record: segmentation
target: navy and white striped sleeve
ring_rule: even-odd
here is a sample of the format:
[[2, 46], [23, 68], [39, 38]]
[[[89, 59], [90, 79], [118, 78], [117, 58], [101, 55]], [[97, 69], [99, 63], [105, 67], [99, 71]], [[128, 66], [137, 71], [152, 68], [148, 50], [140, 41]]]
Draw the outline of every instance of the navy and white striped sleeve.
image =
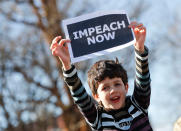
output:
[[66, 71], [63, 70], [63, 73], [64, 79], [68, 86], [70, 90], [70, 91], [75, 103], [77, 104], [80, 110], [85, 117], [89, 124], [90, 122], [91, 126], [93, 124], [95, 124], [96, 119], [97, 115], [97, 111], [94, 103], [92, 99], [87, 93], [80, 80], [77, 74], [77, 73], [76, 69], [74, 65], [72, 65], [71, 69]]
[[148, 63], [148, 49], [145, 45], [145, 51], [142, 53], [138, 52], [140, 51], [135, 50], [135, 57], [136, 65], [136, 69], [135, 84], [133, 96], [137, 104], [144, 109], [147, 110], [148, 107], [150, 103], [150, 96], [151, 94], [150, 81], [151, 83], [149, 70]]

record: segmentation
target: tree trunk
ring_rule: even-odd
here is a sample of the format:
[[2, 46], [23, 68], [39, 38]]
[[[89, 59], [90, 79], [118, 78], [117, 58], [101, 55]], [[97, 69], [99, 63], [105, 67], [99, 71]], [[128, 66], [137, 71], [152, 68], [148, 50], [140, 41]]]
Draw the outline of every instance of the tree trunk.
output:
[[[38, 18], [38, 23], [37, 23], [40, 30], [41, 30], [46, 41], [49, 45], [50, 46], [52, 41], [55, 37], [60, 35], [60, 36], [64, 37], [64, 34], [61, 27], [60, 26], [62, 18], [61, 14], [58, 10], [56, 0], [41, 0], [42, 6], [43, 7], [41, 7], [44, 13], [44, 15], [47, 21], [47, 22], [46, 26], [42, 21], [41, 15], [36, 7], [36, 6], [33, 0], [30, 0], [30, 4], [31, 4], [34, 10], [34, 11]], [[60, 116], [61, 120], [60, 124], [59, 122], [61, 128], [64, 128], [65, 131], [80, 131], [82, 125], [82, 129], [86, 130], [90, 130], [89, 129], [85, 121], [75, 105], [73, 104], [73, 100], [69, 90], [67, 86], [65, 85], [64, 87], [69, 99], [69, 103], [70, 103], [66, 108], [60, 107], [63, 111], [62, 115]], [[57, 67], [60, 71], [60, 76], [62, 76], [62, 74], [61, 70], [62, 66], [58, 58], [56, 58], [57, 66]]]
[[59, 118], [58, 122], [59, 128], [63, 129], [65, 131], [91, 131], [91, 129], [88, 124], [87, 124], [85, 120], [82, 116], [82, 115], [76, 106], [77, 105], [74, 105], [70, 107], [65, 110], [64, 111], [60, 117]]
[[[60, 116], [61, 122], [59, 124], [61, 129], [62, 127], [64, 131], [87, 131], [85, 130], [89, 131], [90, 129], [90, 128], [85, 121], [85, 120], [82, 116], [82, 115], [77, 108], [73, 103], [74, 103], [71, 95], [69, 90], [67, 86], [65, 85], [64, 87], [69, 98], [69, 101], [70, 105], [64, 110], [63, 111], [62, 115]], [[57, 23], [57, 27], [55, 26], [57, 31], [56, 33], [52, 31], [49, 32], [49, 28], [48, 31], [41, 30], [43, 31], [43, 34], [46, 40], [49, 45], [51, 44], [51, 42], [55, 36], [59, 35], [64, 36], [61, 29]], [[62, 74], [61, 70], [62, 66], [58, 58], [56, 58], [57, 64], [57, 68], [59, 68], [60, 72], [60, 76], [62, 76]], [[60, 108], [62, 109], [61, 106]]]

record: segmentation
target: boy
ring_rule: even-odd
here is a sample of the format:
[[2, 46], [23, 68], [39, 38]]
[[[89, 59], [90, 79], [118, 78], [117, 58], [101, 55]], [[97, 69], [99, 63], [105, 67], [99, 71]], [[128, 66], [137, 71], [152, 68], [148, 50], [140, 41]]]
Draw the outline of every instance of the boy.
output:
[[118, 61], [108, 60], [102, 60], [95, 63], [88, 72], [88, 83], [91, 89], [93, 98], [100, 104], [96, 105], [92, 98], [86, 92], [79, 78], [78, 78], [75, 66], [70, 64], [70, 58], [66, 43], [71, 41], [66, 39], [61, 39], [60, 36], [55, 38], [52, 42], [51, 48], [53, 56], [58, 56], [63, 66], [63, 74], [72, 94], [73, 98], [75, 102], [78, 106], [85, 117], [87, 121], [93, 130], [108, 130], [137, 131], [152, 131], [152, 129], [149, 122], [147, 110], [150, 102], [150, 96], [151, 92], [150, 85], [150, 78], [148, 66], [148, 49], [144, 45], [146, 34], [146, 29], [143, 24], [139, 24], [135, 22], [133, 22], [128, 26], [133, 29], [136, 38], [136, 42], [134, 45], [135, 49], [136, 69], [136, 74], [134, 92], [132, 96], [126, 96], [128, 89], [128, 83], [127, 74], [123, 67]]

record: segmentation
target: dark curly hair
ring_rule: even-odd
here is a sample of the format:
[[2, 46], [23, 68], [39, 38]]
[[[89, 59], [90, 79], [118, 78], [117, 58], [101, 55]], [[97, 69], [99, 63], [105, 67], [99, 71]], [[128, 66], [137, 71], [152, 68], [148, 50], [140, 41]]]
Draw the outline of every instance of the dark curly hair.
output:
[[125, 86], [128, 82], [128, 79], [126, 70], [125, 70], [119, 62], [117, 58], [116, 57], [116, 61], [112, 60], [101, 60], [97, 62], [92, 66], [88, 72], [88, 83], [91, 90], [93, 94], [93, 95], [97, 94], [98, 83], [105, 79], [106, 77], [111, 78], [120, 77], [122, 80]]

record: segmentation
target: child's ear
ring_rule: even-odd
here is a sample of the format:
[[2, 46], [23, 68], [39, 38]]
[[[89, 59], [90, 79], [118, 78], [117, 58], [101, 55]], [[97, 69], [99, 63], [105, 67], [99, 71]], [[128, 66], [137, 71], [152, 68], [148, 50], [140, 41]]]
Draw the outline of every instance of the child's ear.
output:
[[93, 98], [98, 102], [100, 102], [100, 98], [99, 98], [98, 94], [92, 94]]
[[128, 91], [129, 86], [127, 82], [125, 86], [126, 94]]

